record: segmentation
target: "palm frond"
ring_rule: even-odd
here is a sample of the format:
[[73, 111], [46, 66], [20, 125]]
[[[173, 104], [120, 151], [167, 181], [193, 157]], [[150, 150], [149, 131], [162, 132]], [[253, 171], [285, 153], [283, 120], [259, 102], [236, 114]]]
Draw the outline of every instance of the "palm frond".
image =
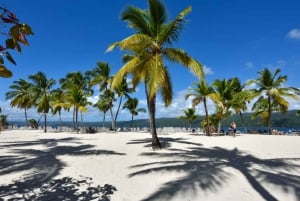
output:
[[[162, 3], [161, 4], [160, 0], [148, 0], [149, 8], [149, 12], [151, 17], [151, 21], [154, 26], [155, 27], [159, 27], [166, 22], [167, 18], [166, 13], [166, 9]], [[154, 30], [152, 31], [156, 31], [158, 30]]]
[[165, 106], [169, 106], [171, 104], [173, 97], [172, 83], [171, 80], [170, 76], [166, 67], [165, 67], [163, 72], [163, 76], [162, 76], [164, 80], [163, 83], [165, 83], [161, 85], [161, 93], [163, 100], [163, 101], [165, 104]]
[[173, 43], [171, 42], [173, 41], [177, 41], [182, 30], [183, 30], [183, 26], [184, 26], [186, 22], [184, 19], [185, 15], [186, 15], [192, 10], [191, 6], [189, 6], [181, 12], [179, 14], [176, 18], [164, 26], [161, 32], [160, 33], [159, 41], [167, 42], [169, 44]]
[[137, 67], [140, 62], [140, 58], [139, 57], [135, 57], [121, 67], [121, 68], [114, 76], [111, 83], [111, 87], [112, 89], [117, 88], [121, 85], [124, 77], [129, 73], [130, 73], [134, 72], [136, 67]]
[[128, 26], [134, 29], [139, 33], [145, 33], [150, 35], [151, 32], [149, 27], [149, 23], [150, 19], [149, 18], [148, 11], [143, 10], [139, 8], [133, 6], [129, 6], [122, 12], [121, 19], [128, 22]]
[[151, 66], [151, 74], [148, 74], [146, 80], [147, 78], [149, 92], [149, 96], [150, 98], [154, 97], [159, 89], [163, 86], [165, 79], [165, 72], [163, 61], [162, 61], [160, 56], [159, 55], [155, 55], [145, 63], [145, 66]]
[[167, 47], [164, 51], [165, 55], [167, 59], [173, 62], [177, 62], [182, 64], [183, 66], [187, 67], [192, 71], [194, 75], [201, 79], [202, 79], [205, 77], [202, 65], [201, 63], [191, 57], [184, 51], [180, 49], [168, 48]]
[[126, 38], [121, 41], [111, 44], [106, 51], [107, 52], [111, 51], [117, 47], [120, 47], [121, 50], [128, 50], [134, 52], [139, 52], [143, 50], [147, 47], [151, 45], [152, 41], [151, 42], [151, 38], [144, 34], [142, 34], [136, 33], [138, 34], [134, 34]]

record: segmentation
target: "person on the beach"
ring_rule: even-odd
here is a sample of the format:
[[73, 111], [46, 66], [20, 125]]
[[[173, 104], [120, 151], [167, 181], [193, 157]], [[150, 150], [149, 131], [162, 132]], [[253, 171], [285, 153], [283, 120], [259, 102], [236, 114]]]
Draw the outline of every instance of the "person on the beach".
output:
[[233, 132], [233, 137], [235, 137], [236, 133], [236, 123], [235, 122], [231, 122], [230, 126]]

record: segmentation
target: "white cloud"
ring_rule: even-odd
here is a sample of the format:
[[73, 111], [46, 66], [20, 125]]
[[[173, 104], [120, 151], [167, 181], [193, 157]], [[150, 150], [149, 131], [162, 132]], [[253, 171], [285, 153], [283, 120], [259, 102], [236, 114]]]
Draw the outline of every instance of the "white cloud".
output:
[[279, 60], [276, 62], [278, 67], [281, 68], [285, 66], [286, 66], [287, 62], [284, 60]]
[[288, 38], [293, 39], [300, 40], [300, 29], [293, 29], [289, 31], [287, 35]]
[[205, 74], [208, 75], [214, 74], [214, 73], [212, 69], [213, 68], [208, 67], [207, 65], [203, 65], [203, 69]]
[[[205, 75], [209, 75], [214, 74], [214, 70], [213, 72], [212, 68], [208, 67], [207, 65], [203, 64], [202, 67]], [[191, 71], [189, 72], [193, 74], [191, 70], [189, 70]]]
[[89, 102], [91, 102], [93, 104], [97, 103], [99, 99], [99, 95], [94, 95], [96, 96], [92, 96], [87, 98]]
[[245, 63], [246, 68], [249, 69], [253, 68], [253, 66], [254, 66], [252, 62], [249, 61]]

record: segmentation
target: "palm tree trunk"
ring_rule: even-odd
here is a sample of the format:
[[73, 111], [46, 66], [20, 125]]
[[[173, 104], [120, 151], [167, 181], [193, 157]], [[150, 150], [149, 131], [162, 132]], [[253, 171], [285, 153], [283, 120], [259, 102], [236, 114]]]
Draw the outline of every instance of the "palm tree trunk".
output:
[[72, 118], [73, 122], [73, 129], [75, 130], [76, 129], [75, 120], [75, 115], [76, 111], [75, 113], [76, 107], [74, 104], [73, 116], [73, 120]]
[[132, 113], [131, 123], [131, 127], [133, 130], [133, 121], [134, 115]]
[[217, 133], [220, 134], [221, 126], [221, 120], [218, 121], [218, 126]]
[[162, 148], [161, 144], [158, 138], [156, 130], [155, 115], [155, 105], [156, 97], [154, 94], [154, 97], [150, 99], [149, 100], [150, 119], [151, 130], [152, 138], [152, 149], [158, 149]]
[[75, 127], [77, 134], [79, 132], [78, 127], [78, 107], [75, 107]]
[[27, 108], [25, 106], [25, 123], [27, 127], [29, 126], [27, 114]]
[[205, 97], [203, 101], [204, 105], [205, 113], [206, 121], [206, 125], [207, 129], [205, 129], [206, 131], [206, 135], [209, 136], [211, 135], [210, 130], [210, 126], [208, 112], [206, 100], [206, 99]]
[[152, 127], [152, 122], [150, 120], [151, 119], [150, 110], [149, 95], [146, 82], [144, 83], [145, 87], [145, 91], [147, 103], [148, 111], [149, 119], [149, 126], [151, 130]]
[[106, 112], [104, 112], [102, 125], [104, 129], [105, 125], [105, 122]]
[[268, 114], [269, 114], [267, 122], [268, 126], [268, 132], [270, 136], [272, 133], [272, 124], [271, 120], [272, 114], [272, 107], [271, 98], [269, 95], [268, 100]]
[[242, 121], [242, 123], [244, 127], [244, 132], [247, 133], [247, 126], [242, 114], [241, 110], [239, 113], [239, 114]]
[[115, 130], [116, 124], [115, 125], [115, 120], [113, 115], [112, 108], [110, 107], [111, 121], [111, 129], [114, 130]]
[[44, 133], [47, 133], [47, 115], [48, 114], [44, 113]]
[[62, 131], [62, 124], [61, 111], [59, 111], [59, 115], [60, 123], [60, 131]]
[[81, 126], [84, 127], [83, 116], [82, 111], [80, 112], [81, 120]]
[[116, 122], [118, 114], [120, 109], [120, 107], [122, 103], [122, 97], [121, 95], [118, 107], [116, 113], [114, 121], [115, 120]]

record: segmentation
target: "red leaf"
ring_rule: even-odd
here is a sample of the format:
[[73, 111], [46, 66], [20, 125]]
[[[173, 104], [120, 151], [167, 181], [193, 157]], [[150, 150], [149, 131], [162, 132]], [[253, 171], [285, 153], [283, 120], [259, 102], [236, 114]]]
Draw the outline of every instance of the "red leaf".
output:
[[12, 20], [8, 18], [3, 17], [1, 18], [3, 22], [8, 23], [12, 23], [13, 21]]

